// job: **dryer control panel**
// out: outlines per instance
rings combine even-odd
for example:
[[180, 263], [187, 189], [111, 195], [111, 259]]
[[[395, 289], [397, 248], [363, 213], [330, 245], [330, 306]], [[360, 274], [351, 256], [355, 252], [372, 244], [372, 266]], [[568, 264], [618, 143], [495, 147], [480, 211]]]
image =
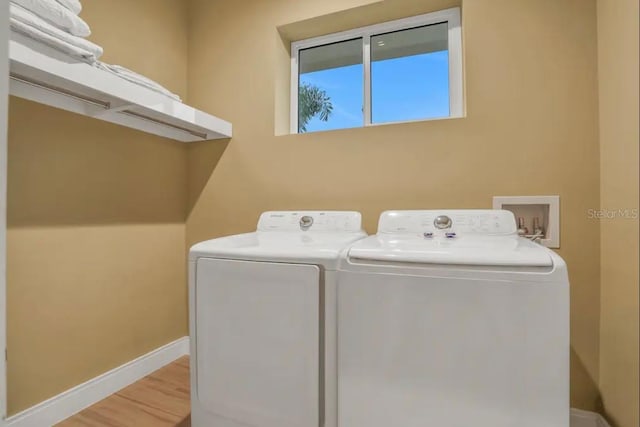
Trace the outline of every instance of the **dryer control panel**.
[[471, 234], [494, 235], [507, 235], [516, 234], [517, 229], [515, 218], [512, 212], [505, 210], [408, 210], [404, 211], [387, 211], [381, 215], [378, 226], [378, 234], [384, 233], [393, 234], [422, 234], [426, 236], [433, 233], [454, 233], [458, 235]]
[[257, 228], [258, 231], [290, 231], [341, 232], [359, 232], [362, 228], [360, 212], [350, 211], [270, 211], [263, 213], [260, 217]]

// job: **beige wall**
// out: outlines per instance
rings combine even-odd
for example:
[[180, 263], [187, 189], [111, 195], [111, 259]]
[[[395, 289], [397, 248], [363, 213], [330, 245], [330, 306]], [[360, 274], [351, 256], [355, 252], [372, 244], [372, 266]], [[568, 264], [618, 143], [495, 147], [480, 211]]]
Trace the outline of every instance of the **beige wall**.
[[[8, 412], [13, 414], [188, 333], [184, 258], [187, 157], [186, 145], [17, 99], [11, 99], [9, 123], [8, 220]], [[106, 48], [105, 61], [121, 64], [146, 74], [182, 95], [186, 95], [187, 39], [186, 4], [179, 0], [84, 0], [84, 16], [93, 28], [92, 39]]]
[[[363, 1], [238, 0], [230, 1], [191, 0], [189, 35], [189, 101], [197, 107], [214, 112], [234, 124], [234, 139], [229, 143], [200, 143], [189, 147], [189, 206], [186, 241], [191, 242], [252, 229], [260, 212], [269, 209], [355, 209], [363, 212], [367, 231], [374, 232], [379, 212], [391, 208], [490, 208], [492, 195], [560, 194], [561, 198], [562, 247], [559, 252], [569, 264], [571, 283], [572, 406], [593, 410], [597, 405], [599, 302], [599, 223], [588, 219], [587, 210], [599, 207], [599, 175], [596, 10], [595, 0], [475, 0], [463, 2], [463, 16], [467, 118], [433, 121], [299, 135], [275, 136], [276, 81], [282, 81], [282, 45], [276, 27], [367, 3]], [[370, 8], [384, 7], [396, 16], [430, 9], [444, 1], [387, 0]]]
[[82, 0], [83, 8], [81, 15], [91, 26], [92, 32], [90, 39], [104, 47], [103, 61], [124, 66], [153, 79], [184, 98], [187, 92], [188, 18], [187, 1], [181, 0]]
[[[616, 211], [620, 209], [638, 209], [638, 143], [639, 139], [638, 122], [638, 79], [639, 73], [638, 46], [638, 0], [598, 0], [598, 32], [601, 178], [601, 208], [606, 211]], [[600, 383], [605, 412], [614, 426], [623, 427], [635, 427], [639, 426], [638, 315], [638, 283], [638, 219], [618, 218], [601, 220], [601, 310]]]

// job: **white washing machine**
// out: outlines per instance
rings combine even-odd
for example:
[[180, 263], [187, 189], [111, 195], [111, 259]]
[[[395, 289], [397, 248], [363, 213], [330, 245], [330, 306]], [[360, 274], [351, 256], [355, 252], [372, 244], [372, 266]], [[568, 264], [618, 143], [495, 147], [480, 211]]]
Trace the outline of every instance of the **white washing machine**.
[[353, 243], [338, 269], [338, 337], [339, 427], [569, 427], [569, 286], [565, 262], [552, 251], [517, 235], [515, 219], [509, 211], [479, 210], [453, 210], [449, 211], [387, 211], [380, 216], [378, 234]]
[[361, 227], [361, 215], [356, 212], [267, 212], [261, 215], [256, 232], [220, 238], [197, 244], [191, 248], [189, 270], [190, 309], [192, 426], [199, 427], [335, 427], [337, 415], [336, 402], [336, 271], [339, 255], [349, 244], [366, 236]]

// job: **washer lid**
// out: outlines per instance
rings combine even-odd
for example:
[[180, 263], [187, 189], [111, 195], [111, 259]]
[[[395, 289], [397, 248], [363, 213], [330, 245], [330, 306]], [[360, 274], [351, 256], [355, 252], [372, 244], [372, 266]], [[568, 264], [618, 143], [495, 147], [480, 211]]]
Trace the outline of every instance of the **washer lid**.
[[443, 264], [488, 266], [511, 266], [548, 267], [553, 265], [552, 259], [547, 249], [526, 239], [515, 236], [465, 236], [449, 239], [445, 237], [425, 238], [421, 236], [400, 234], [395, 236], [387, 234], [368, 237], [353, 244], [349, 251], [348, 256], [350, 260], [376, 261], [402, 263]]

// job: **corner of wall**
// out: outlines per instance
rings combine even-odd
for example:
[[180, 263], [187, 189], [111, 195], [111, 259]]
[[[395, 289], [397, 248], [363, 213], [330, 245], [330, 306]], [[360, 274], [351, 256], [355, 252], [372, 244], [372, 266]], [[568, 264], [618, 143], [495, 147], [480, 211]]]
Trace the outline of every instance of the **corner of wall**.
[[639, 408], [639, 359], [638, 344], [639, 328], [638, 259], [639, 255], [638, 242], [638, 153], [638, 114], [639, 35], [638, 24], [638, 0], [597, 0], [599, 106], [600, 184], [601, 291], [600, 340], [600, 367], [599, 384], [602, 395], [603, 412], [613, 426], [620, 427], [637, 427], [640, 421]]

